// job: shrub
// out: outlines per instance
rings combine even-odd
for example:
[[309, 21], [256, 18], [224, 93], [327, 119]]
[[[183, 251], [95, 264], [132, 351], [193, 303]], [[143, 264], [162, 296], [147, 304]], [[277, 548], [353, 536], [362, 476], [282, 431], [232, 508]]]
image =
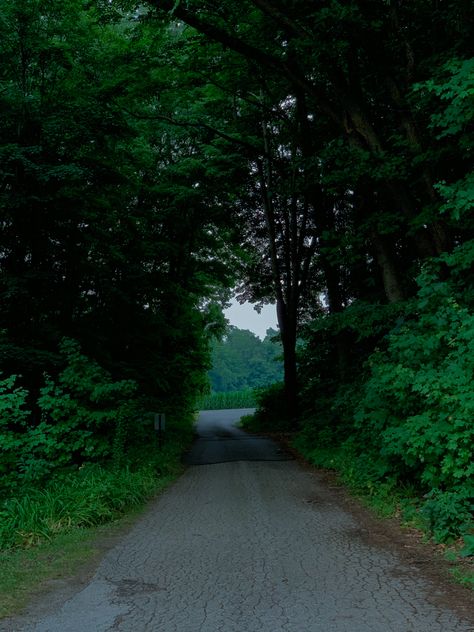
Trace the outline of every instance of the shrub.
[[470, 485], [462, 488], [451, 491], [447, 491], [438, 489], [432, 489], [426, 496], [420, 512], [426, 523], [429, 530], [434, 536], [436, 540], [444, 542], [448, 541], [457, 537], [461, 534], [466, 534], [473, 525], [472, 521], [472, 517], [474, 510], [474, 486]]
[[11, 376], [0, 381], [0, 472], [2, 476], [1, 484], [4, 492], [8, 492], [25, 483], [39, 483], [43, 481], [59, 468], [78, 467], [85, 462], [96, 462], [114, 459], [116, 463], [120, 462], [130, 441], [131, 428], [142, 426], [143, 406], [136, 396], [137, 386], [132, 380], [113, 381], [110, 375], [95, 362], [81, 353], [78, 342], [66, 339], [61, 343], [61, 353], [65, 361], [65, 367], [55, 381], [47, 375], [37, 403], [42, 416], [36, 425], [27, 404], [29, 393], [17, 384], [18, 376]]
[[252, 431], [259, 432], [285, 431], [292, 430], [291, 422], [286, 415], [287, 408], [284, 387], [283, 383], [276, 383], [267, 387], [255, 389], [257, 407], [254, 415], [246, 417], [242, 422], [242, 426]]
[[86, 461], [102, 461], [115, 455], [114, 451], [121, 451], [126, 442], [126, 429], [131, 411], [130, 403], [136, 392], [136, 384], [129, 380], [114, 382], [108, 373], [95, 362], [82, 354], [79, 345], [73, 340], [65, 339], [61, 346], [61, 352], [66, 360], [66, 366], [56, 381], [47, 378], [38, 402], [42, 412], [40, 424], [28, 430], [28, 454], [23, 456], [20, 467], [23, 477], [32, 480], [38, 480], [52, 469], [72, 464], [80, 464]]
[[[473, 480], [474, 476], [474, 393], [472, 389], [474, 374], [474, 345], [473, 284], [474, 240], [437, 259], [429, 262], [418, 278], [419, 289], [416, 297], [393, 308], [376, 306], [372, 315], [368, 306], [353, 304], [342, 313], [323, 319], [311, 327], [302, 356], [300, 380], [304, 385], [302, 396], [306, 415], [297, 445], [310, 459], [326, 466], [329, 458], [335, 468], [342, 470], [344, 480], [354, 488], [365, 488], [364, 494], [370, 494], [370, 487], [384, 485], [418, 489], [420, 501], [414, 510], [437, 540], [446, 540], [466, 533], [471, 529], [474, 500]], [[349, 373], [338, 374], [335, 339], [344, 331], [352, 332], [354, 342]], [[356, 357], [360, 350], [364, 365]], [[366, 353], [371, 342], [372, 352]]]
[[469, 481], [474, 474], [472, 447], [474, 443], [474, 394], [472, 390], [472, 379], [474, 372], [474, 316], [450, 295], [447, 283], [434, 283], [425, 275], [419, 297], [419, 313], [389, 337], [387, 351], [375, 353], [370, 360], [371, 375], [365, 386], [364, 395], [354, 417], [363, 440], [379, 447], [382, 454], [395, 463], [403, 464], [404, 468], [426, 488], [452, 488]]
[[18, 376], [13, 375], [0, 380], [0, 477], [2, 488], [12, 484], [17, 470], [18, 461], [27, 450], [25, 443], [25, 433], [28, 419], [31, 413], [27, 407], [28, 391], [17, 384]]
[[388, 336], [385, 350], [378, 350], [369, 359], [370, 376], [365, 385], [362, 398], [356, 408], [355, 419], [359, 445], [369, 446], [374, 454], [379, 454], [399, 480], [411, 480], [427, 493], [422, 510], [430, 529], [438, 539], [445, 540], [465, 532], [473, 512], [474, 494], [472, 483], [474, 475], [473, 447], [474, 443], [474, 394], [472, 390], [474, 371], [474, 319], [465, 290], [457, 291], [457, 279], [462, 277], [468, 263], [469, 244], [439, 262], [453, 267], [450, 280], [441, 280], [437, 269], [426, 269], [418, 279], [420, 286], [414, 311]]

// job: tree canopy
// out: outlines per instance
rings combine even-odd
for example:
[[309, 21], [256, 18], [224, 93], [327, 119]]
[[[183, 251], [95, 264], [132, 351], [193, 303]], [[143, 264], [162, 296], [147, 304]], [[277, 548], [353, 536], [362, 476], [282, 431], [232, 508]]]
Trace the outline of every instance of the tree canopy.
[[[459, 151], [459, 135], [471, 134], [463, 123], [444, 132], [438, 128], [445, 116], [469, 118], [469, 57], [473, 15], [468, 3], [435, 3], [429, 0], [406, 4], [398, 2], [327, 2], [319, 3], [249, 0], [236, 7], [228, 1], [218, 6], [205, 0], [178, 2], [156, 0], [149, 3], [159, 14], [188, 25], [204, 52], [190, 62], [198, 75], [208, 81], [208, 105], [205, 112], [187, 111], [185, 121], [214, 128], [228, 148], [246, 159], [248, 178], [244, 190], [240, 189], [239, 214], [244, 216], [244, 296], [257, 300], [276, 300], [285, 359], [285, 380], [290, 408], [296, 408], [296, 342], [302, 323], [327, 309], [336, 314], [356, 300], [399, 302], [416, 293], [415, 278], [426, 258], [438, 256], [472, 236], [472, 221], [461, 211], [464, 220], [448, 209], [458, 184], [470, 200], [472, 155], [466, 136]], [[456, 85], [447, 114], [444, 103], [450, 100], [444, 81]], [[344, 340], [339, 340], [340, 365], [344, 366]]]
[[[474, 179], [473, 175], [474, 119], [472, 38], [474, 10], [470, 1], [326, 0], [244, 0], [240, 2], [201, 0], [112, 0], [4, 0], [0, 9], [0, 222], [0, 347], [2, 431], [9, 442], [5, 463], [40, 472], [45, 463], [109, 458], [112, 444], [125, 451], [128, 435], [143, 441], [141, 414], [158, 407], [177, 417], [189, 415], [200, 392], [205, 389], [213, 337], [224, 335], [222, 308], [237, 283], [240, 300], [276, 303], [283, 356], [284, 392], [278, 407], [294, 429], [304, 424], [309, 436], [356, 437], [361, 445], [384, 446], [384, 466], [423, 485], [451, 486], [468, 479], [471, 437], [467, 422], [471, 405], [465, 380], [472, 377], [471, 344]], [[251, 345], [248, 334], [231, 330], [222, 347], [214, 343], [215, 366], [227, 364], [216, 349], [248, 341], [235, 354], [242, 361]], [[60, 423], [75, 449], [52, 448]], [[125, 401], [134, 402], [134, 414], [118, 414], [119, 423], [102, 414], [106, 409], [123, 411]], [[435, 436], [437, 444], [452, 446], [440, 455], [428, 447]], [[86, 451], [89, 436], [98, 438], [95, 455]], [[236, 374], [225, 378], [226, 388], [238, 383]], [[75, 405], [67, 411], [62, 404], [69, 398]], [[442, 459], [443, 477], [433, 463]]]

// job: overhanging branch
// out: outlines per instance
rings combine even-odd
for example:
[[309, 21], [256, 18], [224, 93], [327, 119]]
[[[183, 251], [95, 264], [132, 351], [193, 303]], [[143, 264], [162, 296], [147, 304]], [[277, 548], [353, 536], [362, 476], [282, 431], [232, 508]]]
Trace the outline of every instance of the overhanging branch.
[[340, 117], [334, 110], [324, 93], [316, 87], [294, 63], [289, 63], [284, 59], [268, 53], [250, 44], [219, 27], [203, 20], [199, 17], [197, 12], [187, 8], [183, 3], [176, 4], [173, 0], [148, 0], [151, 5], [168, 12], [211, 39], [218, 42], [243, 56], [256, 62], [265, 67], [273, 69], [284, 75], [293, 85], [304, 90], [315, 99], [317, 107], [339, 125], [342, 123]]
[[146, 114], [134, 112], [125, 109], [128, 115], [132, 116], [134, 118], [144, 120], [157, 120], [162, 121], [177, 127], [184, 127], [202, 129], [209, 131], [219, 137], [232, 143], [237, 144], [247, 149], [252, 158], [258, 158], [266, 156], [264, 150], [240, 138], [233, 136], [202, 122], [178, 121], [169, 116], [156, 114]]

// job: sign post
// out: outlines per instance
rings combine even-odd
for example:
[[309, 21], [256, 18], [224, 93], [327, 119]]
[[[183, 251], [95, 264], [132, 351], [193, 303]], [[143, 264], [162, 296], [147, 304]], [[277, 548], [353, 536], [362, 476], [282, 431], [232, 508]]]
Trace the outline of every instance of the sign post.
[[163, 413], [155, 413], [154, 418], [154, 428], [158, 435], [158, 446], [161, 451], [163, 440], [163, 433], [165, 429], [166, 425], [166, 415]]

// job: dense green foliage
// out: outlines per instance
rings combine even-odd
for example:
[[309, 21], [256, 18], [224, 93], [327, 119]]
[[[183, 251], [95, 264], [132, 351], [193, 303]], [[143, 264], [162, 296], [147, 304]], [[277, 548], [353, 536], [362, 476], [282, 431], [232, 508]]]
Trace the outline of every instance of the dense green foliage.
[[152, 414], [144, 412], [145, 407], [137, 392], [137, 384], [130, 380], [112, 381], [110, 375], [95, 362], [85, 357], [75, 342], [65, 339], [60, 348], [66, 359], [66, 366], [55, 381], [47, 377], [38, 401], [41, 418], [40, 424], [32, 425], [26, 389], [15, 385], [15, 376], [0, 382], [2, 409], [0, 432], [2, 451], [0, 490], [6, 498], [1, 507], [0, 549], [21, 546], [32, 546], [63, 532], [104, 523], [115, 519], [127, 511], [140, 506], [181, 470], [180, 456], [192, 439], [192, 417], [182, 416], [175, 420], [160, 450], [154, 433]]
[[210, 394], [205, 395], [198, 400], [197, 405], [202, 410], [238, 408], [254, 408], [259, 401], [262, 388], [281, 381], [283, 373], [281, 359], [281, 346], [278, 342], [278, 333], [270, 328], [264, 340], [248, 330], [243, 330], [230, 325], [221, 339], [216, 339], [212, 344], [211, 360], [212, 366], [208, 374], [210, 382]]
[[[308, 334], [312, 344], [305, 349], [301, 365], [307, 380], [302, 396], [306, 406], [304, 427], [297, 443], [303, 451], [322, 465], [329, 466], [330, 459], [339, 458], [333, 454], [334, 446], [343, 446], [343, 460], [358, 463], [363, 486], [381, 486], [389, 492], [395, 486], [411, 486], [424, 496], [420, 513], [438, 539], [445, 540], [468, 531], [472, 526], [472, 512], [474, 507], [473, 432], [472, 424], [474, 399], [472, 386], [474, 330], [470, 286], [466, 281], [472, 274], [471, 255], [472, 243], [468, 243], [425, 270], [418, 279], [420, 287], [415, 299], [385, 314], [385, 322], [372, 322], [371, 335], [378, 339], [376, 351], [352, 358], [357, 371], [342, 379], [338, 376], [320, 378], [322, 358], [313, 352], [315, 341], [332, 335], [328, 326]], [[339, 324], [363, 349], [367, 336], [354, 309]], [[439, 265], [450, 270], [449, 280], [440, 281]]]
[[209, 373], [212, 392], [229, 392], [266, 386], [275, 382], [282, 380], [281, 345], [278, 344], [278, 332], [269, 329], [264, 340], [247, 330], [243, 330], [230, 326], [222, 340], [217, 340], [213, 343], [211, 359], [212, 367]]
[[202, 54], [187, 63], [206, 82], [207, 109], [180, 113], [180, 123], [205, 124], [218, 131], [229, 150], [240, 154], [247, 164], [249, 177], [242, 190], [239, 210], [245, 219], [241, 237], [245, 252], [243, 296], [276, 301], [284, 354], [286, 398], [293, 399], [296, 384], [294, 351], [301, 323], [328, 307], [331, 312], [340, 312], [354, 300], [397, 302], [416, 292], [414, 280], [424, 259], [441, 254], [470, 235], [470, 221], [460, 223], [455, 214], [447, 213], [442, 195], [448, 191], [455, 193], [459, 205], [469, 204], [469, 196], [457, 195], [457, 186], [469, 187], [472, 161], [472, 91], [470, 35], [473, 21], [472, 7], [465, 3], [440, 4], [427, 0], [406, 4], [398, 2], [326, 2], [318, 3], [245, 0], [236, 11], [232, 2], [224, 2], [219, 10], [209, 0], [150, 0], [150, 4], [197, 29], [196, 40], [204, 44]]
[[190, 440], [191, 432], [190, 428], [184, 432], [174, 432], [159, 452], [149, 444], [148, 450], [141, 447], [140, 461], [129, 467], [105, 467], [99, 464], [87, 463], [77, 471], [59, 472], [40, 488], [36, 485], [23, 486], [21, 495], [15, 495], [4, 502], [1, 510], [0, 549], [22, 546], [31, 546], [50, 539], [59, 534], [112, 521], [135, 507], [139, 507], [154, 494], [162, 488], [181, 471], [180, 456]]
[[284, 385], [281, 383], [275, 383], [265, 388], [258, 389], [255, 393], [256, 405], [256, 409], [253, 414], [245, 416], [242, 420], [242, 427], [248, 430], [257, 432], [261, 431], [270, 432], [287, 431], [289, 426], [289, 421], [286, 414]]
[[[31, 412], [28, 408], [28, 393], [26, 389], [16, 385], [16, 375], [0, 382], [2, 390], [3, 420], [0, 435], [3, 459], [0, 466], [2, 472], [1, 489], [13, 488], [20, 481], [29, 483], [43, 481], [56, 469], [67, 466], [78, 466], [85, 462], [99, 462], [114, 459], [117, 463], [124, 455], [124, 446], [145, 441], [145, 434], [152, 435], [151, 420], [142, 419], [143, 411], [137, 396], [137, 384], [130, 380], [113, 382], [109, 374], [96, 363], [82, 355], [77, 344], [70, 340], [64, 340], [61, 347], [67, 363], [56, 381], [47, 377], [37, 402], [40, 413], [40, 422], [33, 425]], [[134, 432], [132, 437], [130, 431], [133, 426]]]
[[[237, 12], [231, 2], [224, 2], [220, 10], [206, 0], [173, 3], [159, 0], [150, 3], [169, 12], [198, 31], [200, 39], [220, 60], [208, 75], [214, 105], [213, 124], [248, 162], [249, 180], [241, 194], [243, 264], [242, 296], [277, 302], [285, 365], [285, 389], [263, 397], [261, 422], [270, 423], [275, 410], [286, 412], [292, 426], [302, 425], [301, 444], [308, 452], [322, 446], [345, 446], [346, 453], [366, 466], [372, 486], [402, 484], [423, 495], [422, 510], [436, 535], [443, 540], [469, 530], [473, 503], [472, 476], [473, 446], [472, 426], [473, 188], [473, 92], [471, 39], [474, 14], [470, 3], [400, 2], [292, 2], [245, 0]], [[297, 340], [302, 340], [296, 357]]]
[[2, 3], [0, 10], [0, 46], [2, 57], [0, 84], [0, 390], [0, 463], [2, 493], [7, 495], [27, 484], [42, 484], [59, 468], [74, 470], [86, 463], [127, 464], [135, 451], [153, 437], [151, 410], [167, 412], [169, 428], [190, 427], [196, 396], [205, 388], [211, 335], [225, 325], [218, 306], [233, 276], [224, 269], [230, 250], [226, 236], [230, 220], [221, 207], [228, 192], [221, 192], [215, 179], [198, 188], [205, 170], [202, 139], [150, 118], [158, 94], [172, 85], [160, 72], [172, 32], [165, 24], [148, 26], [135, 11], [98, 2], [17, 0]]
[[[351, 459], [373, 487], [401, 485], [421, 495], [420, 512], [440, 540], [470, 533], [473, 501], [472, 362], [473, 341], [474, 63], [472, 57], [473, 6], [469, 2], [326, 0], [321, 2], [266, 0], [174, 1], [5, 0], [0, 8], [0, 302], [0, 463], [6, 496], [67, 470], [72, 475], [93, 463], [125, 468], [150, 437], [150, 410], [166, 411], [171, 428], [189, 428], [197, 396], [205, 392], [212, 337], [225, 331], [221, 308], [237, 281], [241, 298], [276, 303], [283, 358], [283, 385], [260, 394], [260, 422], [300, 428], [299, 446], [309, 454], [342, 450], [344, 468]], [[249, 386], [238, 370], [231, 376], [222, 346], [214, 360], [225, 389]], [[267, 382], [276, 376], [246, 354], [250, 340], [235, 354]]]

